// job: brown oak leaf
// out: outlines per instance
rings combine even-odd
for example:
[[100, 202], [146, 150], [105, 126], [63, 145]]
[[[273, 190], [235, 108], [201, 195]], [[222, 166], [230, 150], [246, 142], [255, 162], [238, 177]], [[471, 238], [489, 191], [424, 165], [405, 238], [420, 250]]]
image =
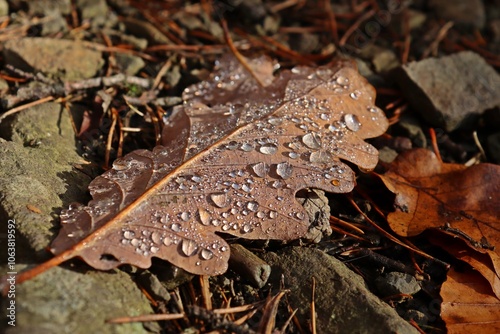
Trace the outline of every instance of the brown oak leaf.
[[184, 104], [175, 108], [164, 129], [164, 144], [151, 151], [137, 150], [114, 162], [113, 168], [96, 178], [88, 187], [93, 198], [87, 205], [73, 204], [61, 214], [62, 229], [50, 248], [56, 257], [22, 276], [27, 278], [73, 257], [78, 257], [97, 269], [107, 270], [126, 263], [145, 268], [150, 266], [152, 257], [158, 257], [196, 274], [214, 275], [226, 272], [229, 255], [228, 243], [218, 234], [229, 234], [246, 239], [298, 239], [307, 232], [309, 223], [304, 210], [294, 197], [298, 190], [310, 187], [337, 193], [349, 192], [355, 184], [355, 174], [342, 160], [350, 161], [364, 169], [373, 169], [378, 159], [378, 152], [363, 140], [384, 133], [388, 123], [382, 111], [375, 106], [375, 90], [357, 71], [351, 62], [341, 61], [335, 65], [316, 68], [302, 66], [280, 72], [274, 77], [275, 64], [266, 58], [250, 60], [250, 68], [259, 69], [259, 77], [266, 87], [259, 86], [253, 77], [232, 57], [226, 57], [219, 61], [209, 79], [186, 89], [183, 94]]
[[[487, 254], [491, 260], [495, 277], [491, 277], [491, 273], [484, 269], [485, 276], [497, 293], [500, 270], [500, 203], [498, 196], [500, 189], [500, 166], [489, 164], [480, 164], [468, 167], [462, 165], [441, 163], [432, 151], [422, 149], [417, 149], [400, 154], [385, 174], [379, 176], [390, 191], [396, 194], [395, 203], [395, 212], [388, 214], [388, 222], [392, 229], [401, 236], [414, 236], [431, 227], [449, 235], [460, 238], [476, 251]], [[473, 265], [472, 257], [469, 262]]]

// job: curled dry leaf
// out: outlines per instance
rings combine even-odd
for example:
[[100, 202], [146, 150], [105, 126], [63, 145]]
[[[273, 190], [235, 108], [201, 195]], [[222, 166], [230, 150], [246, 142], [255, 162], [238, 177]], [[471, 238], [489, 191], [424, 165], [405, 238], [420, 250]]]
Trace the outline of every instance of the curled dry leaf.
[[500, 189], [500, 166], [489, 164], [481, 164], [469, 167], [456, 164], [442, 164], [432, 152], [424, 149], [416, 149], [402, 154], [393, 162], [389, 170], [380, 177], [389, 190], [396, 194], [395, 205], [396, 211], [389, 214], [388, 219], [389, 224], [396, 233], [403, 236], [414, 236], [429, 228], [436, 228], [445, 233], [462, 239], [471, 247], [477, 251], [487, 254], [491, 259], [496, 276], [490, 283], [497, 285], [500, 269], [500, 203], [498, 197]]
[[[495, 295], [500, 299], [500, 279], [495, 271], [491, 260], [487, 254], [480, 253], [466, 246], [464, 241], [436, 231], [436, 233], [428, 233], [426, 236], [430, 242], [440, 247], [458, 259], [467, 263], [486, 279], [490, 285]], [[434, 230], [429, 232], [435, 232]]]
[[[227, 57], [221, 60], [208, 80], [187, 88], [183, 94], [184, 104], [175, 109], [164, 129], [164, 146], [156, 147], [153, 151], [139, 150], [115, 161], [112, 169], [95, 179], [89, 187], [93, 199], [85, 206], [76, 204], [61, 213], [62, 229], [50, 248], [60, 260], [78, 256], [95, 268], [105, 270], [126, 263], [144, 268], [150, 266], [152, 257], [162, 258], [192, 273], [210, 275], [223, 273], [227, 268], [229, 246], [218, 233], [225, 233], [248, 239], [297, 239], [307, 232], [309, 223], [304, 210], [293, 196], [299, 189], [311, 187], [337, 193], [350, 192], [355, 183], [354, 172], [340, 160], [347, 160], [365, 169], [372, 169], [378, 161], [378, 152], [362, 139], [381, 135], [389, 125], [382, 111], [374, 106], [375, 91], [349, 62], [339, 62], [336, 66], [319, 68], [297, 67], [273, 76], [273, 65], [266, 57], [250, 61], [252, 68], [268, 69], [258, 74], [267, 87], [260, 87], [235, 59]], [[50, 265], [56, 265], [58, 260], [53, 260]]]
[[445, 321], [448, 334], [467, 334], [471, 333], [492, 334], [500, 332], [500, 300], [494, 296], [481, 275], [475, 271], [471, 270], [460, 272], [451, 269], [448, 274], [448, 278], [443, 284], [441, 290], [441, 296], [443, 300], [441, 307], [441, 317]]

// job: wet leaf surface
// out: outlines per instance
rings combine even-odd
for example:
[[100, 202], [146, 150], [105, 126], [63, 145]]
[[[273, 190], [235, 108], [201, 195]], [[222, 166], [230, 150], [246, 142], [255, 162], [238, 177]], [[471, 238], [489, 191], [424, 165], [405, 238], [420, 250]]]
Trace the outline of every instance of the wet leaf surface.
[[480, 164], [468, 167], [456, 164], [442, 164], [432, 152], [424, 149], [417, 149], [401, 154], [381, 178], [387, 187], [396, 194], [395, 205], [396, 211], [389, 214], [388, 221], [392, 229], [401, 236], [414, 236], [429, 228], [436, 228], [445, 233], [463, 240], [476, 251], [486, 254], [491, 259], [496, 277], [489, 280], [493, 285], [497, 285], [500, 271], [500, 258], [499, 254], [500, 244], [500, 207], [498, 199], [500, 184], [500, 166], [489, 164]]
[[341, 62], [334, 66], [317, 68], [299, 67], [272, 75], [273, 65], [267, 58], [252, 59], [250, 67], [261, 69], [259, 77], [268, 87], [261, 87], [235, 59], [226, 56], [208, 80], [187, 88], [184, 92], [185, 105], [175, 108], [164, 129], [165, 146], [158, 146], [153, 151], [139, 150], [115, 161], [112, 169], [95, 179], [89, 187], [93, 200], [86, 206], [76, 204], [61, 213], [62, 230], [50, 248], [62, 260], [78, 256], [97, 269], [109, 269], [125, 263], [144, 268], [150, 266], [152, 257], [162, 258], [192, 273], [213, 275], [223, 273], [227, 268], [229, 246], [217, 232], [249, 239], [276, 239], [287, 240], [300, 238], [308, 231], [309, 221], [302, 206], [294, 199], [295, 192], [306, 187], [318, 188], [335, 193], [350, 192], [355, 183], [354, 173], [342, 160], [347, 160], [365, 169], [375, 168], [378, 158], [377, 150], [362, 140], [382, 134], [387, 129], [387, 121], [381, 110], [374, 106], [375, 91], [349, 62]]
[[448, 273], [448, 280], [442, 284], [441, 295], [443, 301], [441, 307], [441, 315], [447, 326], [447, 330], [450, 334], [473, 333], [498, 333], [500, 330], [500, 300], [494, 296], [489, 287], [484, 281], [483, 277], [473, 270], [469, 270], [464, 272], [458, 272], [453, 269]]

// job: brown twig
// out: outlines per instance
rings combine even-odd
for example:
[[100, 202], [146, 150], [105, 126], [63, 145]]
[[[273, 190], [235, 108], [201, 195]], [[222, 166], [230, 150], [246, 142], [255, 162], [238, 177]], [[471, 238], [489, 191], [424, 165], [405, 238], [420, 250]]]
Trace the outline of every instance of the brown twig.
[[264, 82], [256, 75], [249, 65], [246, 59], [237, 49], [234, 44], [230, 35], [226, 20], [222, 18], [221, 19], [221, 23], [226, 41], [230, 49], [235, 56], [242, 65], [248, 72], [257, 82], [261, 87], [265, 87], [266, 86]]
[[443, 163], [443, 161], [441, 157], [437, 141], [436, 134], [434, 128], [429, 128], [429, 131], [431, 139], [433, 150], [440, 163]]
[[344, 34], [340, 40], [339, 43], [340, 46], [344, 46], [349, 38], [364, 21], [375, 15], [376, 11], [372, 8], [371, 10], [367, 12], [360, 17], [358, 19], [354, 24], [349, 27], [349, 28]]

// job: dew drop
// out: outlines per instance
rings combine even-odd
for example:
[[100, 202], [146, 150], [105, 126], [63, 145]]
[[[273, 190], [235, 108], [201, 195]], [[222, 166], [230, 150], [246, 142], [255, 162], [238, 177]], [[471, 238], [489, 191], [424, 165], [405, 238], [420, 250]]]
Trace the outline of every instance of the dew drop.
[[359, 130], [361, 126], [361, 124], [357, 116], [352, 114], [348, 114], [344, 115], [344, 121], [346, 125], [347, 128], [352, 131], [355, 132]]
[[315, 133], [306, 133], [302, 138], [302, 142], [308, 147], [312, 149], [317, 149], [321, 148], [321, 138]]
[[252, 191], [252, 188], [246, 184], [245, 183], [242, 187], [242, 189], [243, 191], [248, 193]]
[[206, 209], [200, 208], [198, 210], [198, 217], [201, 223], [202, 224], [206, 226], [210, 224], [210, 214]]
[[136, 247], [140, 245], [141, 243], [142, 242], [138, 239], [135, 239], [135, 238], [131, 240], [131, 244]]
[[259, 218], [263, 218], [265, 217], [265, 213], [262, 211], [260, 211], [256, 213], [256, 216]]
[[215, 194], [211, 194], [210, 197], [212, 201], [217, 207], [222, 208], [228, 206], [228, 201], [226, 193], [213, 193]]
[[211, 224], [214, 226], [219, 226], [221, 222], [219, 220], [215, 219], [213, 219], [212, 221], [211, 219]]
[[248, 143], [243, 143], [240, 148], [241, 150], [245, 152], [249, 152], [253, 150], [254, 148], [254, 146], [252, 144]]
[[283, 121], [281, 118], [276, 117], [272, 117], [268, 119], [268, 123], [272, 125], [277, 126], [281, 125]]
[[303, 220], [305, 218], [305, 214], [302, 212], [298, 212], [295, 214], [296, 218], [297, 218], [301, 220]]
[[248, 233], [252, 231], [252, 228], [249, 224], [245, 224], [242, 229], [241, 231], [244, 233]]
[[161, 242], [161, 234], [155, 231], [151, 235], [151, 240], [156, 244], [160, 244]]
[[159, 250], [159, 248], [155, 246], [151, 246], [150, 248], [150, 252], [153, 253], [153, 254], [158, 252]]
[[180, 220], [187, 221], [190, 219], [191, 215], [189, 212], [182, 212], [179, 217], [182, 219]]
[[257, 210], [259, 206], [259, 204], [255, 201], [250, 201], [252, 202], [248, 202], [246, 208], [247, 206], [247, 209], [253, 212], [257, 211]]
[[117, 159], [113, 164], [112, 168], [118, 171], [121, 171], [126, 169], [130, 167], [131, 166], [131, 162], [126, 160]]
[[283, 187], [283, 182], [278, 180], [274, 181], [271, 185], [273, 188], [278, 189]]
[[297, 159], [299, 156], [300, 155], [296, 152], [289, 152], [288, 154], [289, 158], [293, 159]]
[[332, 160], [330, 154], [324, 151], [316, 151], [311, 153], [309, 157], [309, 161], [313, 163], [322, 163], [329, 162]]
[[269, 170], [269, 166], [266, 164], [262, 162], [260, 162], [255, 164], [251, 167], [256, 176], [261, 177], [265, 177]]
[[208, 260], [212, 259], [214, 255], [213, 252], [207, 249], [203, 249], [200, 254], [201, 258], [204, 260]]
[[196, 183], [200, 183], [202, 179], [201, 178], [201, 177], [194, 175], [196, 176], [192, 176], [191, 180]]
[[226, 252], [227, 251], [227, 247], [226, 246], [222, 246], [221, 248], [220, 246], [220, 251], [222, 252]]
[[177, 223], [173, 223], [170, 228], [174, 231], [176, 232], [180, 232], [181, 228], [179, 224]]
[[136, 234], [132, 231], [127, 231], [129, 230], [125, 231], [123, 234], [123, 237], [126, 239], [133, 239], [133, 238], [135, 235]]
[[349, 81], [349, 79], [343, 76], [338, 76], [336, 80], [336, 82], [340, 85], [344, 85], [348, 83]]
[[321, 118], [319, 119], [325, 120], [329, 120], [330, 116], [329, 114], [325, 113], [321, 113], [319, 117]]
[[357, 100], [361, 94], [361, 92], [360, 92], [356, 90], [356, 91], [350, 93], [350, 97], [355, 100]]
[[184, 255], [189, 257], [190, 256], [194, 255], [197, 252], [198, 248], [198, 244], [192, 240], [184, 239], [183, 238], [181, 246], [181, 250]]
[[262, 145], [259, 149], [260, 153], [264, 154], [269, 155], [275, 154], [277, 151], [277, 146], [271, 143], [270, 143]]
[[274, 219], [278, 216], [278, 213], [275, 211], [273, 210], [269, 212], [269, 218]]
[[340, 181], [336, 179], [333, 179], [331, 182], [332, 185], [334, 186], [338, 186], [340, 185]]
[[276, 172], [280, 177], [284, 179], [288, 179], [293, 173], [293, 166], [287, 162], [283, 162], [278, 164], [277, 163]]
[[227, 224], [226, 224], [222, 226], [222, 230], [224, 231], [228, 231], [230, 228], [231, 227]]
[[238, 143], [236, 141], [232, 141], [230, 142], [226, 145], [226, 149], [230, 150], [234, 150], [237, 149], [238, 145]]

